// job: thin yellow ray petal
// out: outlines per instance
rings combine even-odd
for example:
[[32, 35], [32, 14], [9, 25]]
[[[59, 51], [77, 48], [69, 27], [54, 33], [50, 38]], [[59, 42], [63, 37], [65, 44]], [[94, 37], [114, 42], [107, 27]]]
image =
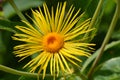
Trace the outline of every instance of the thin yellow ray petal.
[[[62, 25], [60, 30], [64, 30], [68, 24], [72, 16], [73, 12], [73, 11], [76, 9], [72, 7], [74, 6], [71, 6], [63, 21]], [[61, 31], [61, 33], [62, 33], [62, 32]]]
[[35, 45], [36, 44], [20, 44], [22, 45], [18, 45], [13, 48], [16, 49], [28, 47]]
[[26, 38], [33, 39], [37, 41], [42, 41], [42, 37], [40, 36], [33, 36], [25, 34], [20, 34], [16, 33], [14, 36], [22, 38]]
[[[66, 20], [63, 28], [61, 32], [62, 33], [64, 33], [65, 34], [67, 29], [69, 32], [70, 30], [72, 27], [73, 26], [69, 27], [66, 27], [69, 25], [70, 26], [72, 22], [73, 22], [75, 18], [74, 16], [74, 19], [71, 20], [71, 18], [75, 9], [75, 6], [73, 9], [71, 5], [71, 9], [72, 9], [69, 13], [68, 11], [69, 15], [68, 13], [68, 18]], [[78, 11], [79, 13], [79, 10]]]
[[63, 31], [65, 35], [66, 34], [68, 34], [66, 33], [70, 31], [70, 29], [72, 29], [74, 25], [78, 22], [79, 18], [79, 17], [75, 19], [70, 25], [70, 23], [66, 26], [70, 26], [65, 28], [67, 29], [63, 29], [65, 30]]
[[49, 62], [51, 58], [51, 54], [49, 54], [47, 59], [43, 67], [43, 79], [44, 79], [47, 67]]
[[[32, 25], [25, 21], [21, 21], [23, 22], [32, 29], [33, 32], [34, 30], [34, 33], [39, 34], [41, 36], [40, 32], [33, 27]], [[30, 19], [34, 20], [31, 18], [30, 18]]]
[[[87, 55], [89, 52], [93, 52], [95, 49], [88, 46], [72, 46], [70, 47], [78, 49], [82, 51], [88, 52]], [[66, 48], [68, 46], [67, 44]]]
[[49, 22], [49, 21], [51, 18], [50, 13], [46, 4], [44, 2], [43, 6], [45, 14], [46, 18], [45, 16], [47, 22]]
[[52, 13], [52, 18], [50, 19], [50, 23], [52, 31], [53, 32], [55, 32], [56, 28], [55, 26], [54, 13], [53, 7], [52, 6], [51, 15]]
[[40, 74], [43, 69], [43, 64], [41, 64], [40, 69], [39, 67], [38, 75], [40, 75]]
[[42, 56], [43, 58], [44, 53], [40, 53], [40, 55], [39, 55], [26, 64], [23, 68], [28, 67], [26, 66], [30, 67], [34, 65], [35, 64], [37, 64], [38, 60], [40, 60]]
[[60, 65], [62, 72], [66, 71], [65, 70], [65, 68], [62, 62], [62, 60], [61, 60], [59, 55], [57, 53], [57, 55]]
[[45, 77], [46, 71], [45, 67], [43, 70], [43, 74], [42, 79], [46, 78]]
[[37, 67], [38, 66], [34, 66], [33, 68], [32, 66], [30, 72], [33, 73], [36, 71]]
[[47, 59], [47, 58], [49, 55], [50, 54], [46, 52], [45, 51], [43, 56], [42, 56], [37, 64], [38, 66], [42, 64], [44, 64]]
[[23, 56], [28, 54], [29, 56], [30, 52], [34, 52], [34, 53], [43, 51], [44, 50], [40, 49], [35, 48], [37, 49], [32, 49], [20, 50], [22, 49], [18, 50], [15, 50], [14, 53], [20, 56]]
[[[70, 33], [79, 29], [79, 31], [83, 29], [85, 29], [90, 26], [85, 26], [85, 24], [90, 24], [91, 18], [90, 18], [88, 19], [87, 19], [81, 23], [76, 25], [74, 29], [73, 27], [73, 29], [69, 31]], [[81, 15], [85, 15], [83, 14], [85, 13], [81, 14]]]
[[[37, 14], [39, 18], [40, 21], [41, 19], [41, 24], [39, 21], [38, 23], [40, 28], [40, 25], [43, 25], [41, 27], [43, 28], [45, 33], [51, 32], [50, 31], [50, 27], [43, 14], [41, 13], [43, 12], [41, 12]], [[39, 23], [40, 23], [40, 24], [39, 25]]]
[[53, 66], [53, 75], [55, 75], [55, 73], [56, 69], [54, 68], [56, 68], [55, 63], [56, 54], [54, 54]]
[[67, 42], [66, 41], [65, 46], [70, 46], [74, 48], [75, 47], [79, 46], [80, 47], [85, 47], [94, 46], [96, 45], [91, 43], [90, 45], [90, 43], [86, 43], [74, 42]]
[[[66, 34], [78, 21], [81, 18], [81, 15], [78, 17], [76, 18], [77, 15], [78, 15], [79, 12], [80, 12], [80, 10], [77, 11], [77, 12], [66, 26], [64, 26], [66, 28], [61, 31], [62, 33]], [[76, 18], [76, 19], [75, 19]]]
[[91, 22], [88, 22], [83, 25], [79, 27], [78, 25], [79, 28], [78, 28], [74, 30], [74, 29], [69, 32], [64, 36], [67, 37], [68, 37], [78, 33], [84, 31], [86, 31], [89, 26], [89, 23]]
[[[33, 66], [37, 61], [38, 60], [33, 59], [29, 61], [23, 68], [29, 67]], [[31, 66], [29, 66], [30, 64]]]
[[41, 43], [37, 41], [36, 41], [26, 38], [21, 39], [16, 37], [12, 36], [13, 39], [19, 41], [27, 42], [37, 44]]
[[37, 12], [39, 11], [34, 12], [33, 10], [33, 13], [35, 20], [36, 23], [35, 23], [41, 31], [45, 34], [47, 34], [49, 31], [49, 29], [47, 29], [48, 24], [47, 23], [44, 16], [43, 16], [42, 12]]
[[88, 52], [82, 51], [84, 50], [80, 50], [73, 48], [69, 47], [65, 49], [62, 49], [67, 52], [69, 52], [69, 54], [76, 55], [89, 57], [90, 55], [90, 53]]
[[27, 55], [23, 57], [19, 60], [17, 61], [20, 62], [26, 58], [30, 56], [31, 55]]
[[64, 2], [61, 13], [59, 19], [57, 28], [57, 32], [60, 32], [60, 28], [62, 24], [64, 18], [66, 5], [66, 2]]
[[17, 46], [13, 49], [19, 52], [22, 51], [24, 51], [30, 49], [32, 50], [33, 49], [39, 50], [37, 49], [42, 50], [43, 50], [41, 45], [37, 44], [39, 45], [34, 45], [23, 47], [19, 47]]
[[70, 40], [77, 37], [78, 36], [82, 34], [84, 34], [94, 30], [95, 28], [91, 29], [85, 31], [81, 31], [77, 33], [74, 35], [68, 36], [70, 37], [65, 38], [65, 41]]
[[64, 52], [66, 51], [61, 50], [61, 52], [63, 55], [73, 59], [79, 61], [77, 62], [82, 62], [80, 59], [73, 55], [69, 53]]
[[[43, 55], [39, 60], [35, 66], [33, 67], [35, 68], [30, 71], [34, 71], [34, 69], [35, 69], [40, 66], [41, 66], [39, 71], [38, 72], [39, 75], [40, 73], [43, 69], [45, 62], [47, 59], [49, 55]], [[41, 61], [41, 58], [45, 58], [43, 59]], [[31, 66], [31, 65], [30, 64], [30, 66]]]
[[50, 70], [52, 76], [53, 74], [53, 54], [50, 55], [52, 55], [50, 61]]
[[72, 61], [69, 57], [65, 56], [68, 61], [70, 61], [70, 62], [78, 67], [80, 67], [76, 62], [75, 63], [73, 59]]
[[32, 60], [34, 60], [30, 65], [29, 63], [29, 68], [30, 66], [32, 70], [29, 72], [33, 72], [40, 66], [38, 62], [39, 62], [39, 60], [45, 55], [43, 53], [37, 56], [37, 57]]
[[55, 59], [57, 72], [57, 77], [59, 74], [59, 66], [58, 61], [58, 57], [55, 58]]
[[68, 71], [71, 73], [71, 71], [69, 67], [67, 62], [63, 56], [63, 54], [59, 53], [62, 59], [62, 60], [64, 63]]
[[60, 3], [58, 3], [55, 16], [55, 26], [57, 29], [59, 18], [62, 6], [62, 4]]
[[19, 38], [16, 36], [15, 36], [11, 38], [15, 39], [13, 40], [21, 41], [31, 44], [35, 45], [34, 44], [36, 45], [36, 47], [42, 44], [42, 40], [40, 40], [36, 38], [30, 37], [32, 38], [28, 37], [30, 38], [21, 38], [23, 37]]
[[33, 53], [44, 51], [43, 50], [35, 49], [30, 49], [26, 50], [22, 51], [23, 50], [18, 51], [14, 51], [15, 54], [20, 57], [27, 55], [31, 55], [32, 53], [30, 52], [34, 52]]
[[29, 28], [22, 26], [15, 26], [17, 29], [29, 35], [34, 36], [41, 36], [41, 34], [36, 33], [36, 32]]
[[19, 57], [28, 56], [29, 54], [29, 56], [34, 54], [40, 51], [41, 50], [37, 50], [33, 49], [35, 50], [30, 50], [22, 52], [14, 52], [18, 58]]
[[[33, 22], [35, 24], [34, 28], [42, 35], [44, 35], [44, 33], [40, 27], [39, 26], [35, 19], [36, 18], [32, 18], [28, 15], [27, 15]], [[32, 13], [35, 13], [36, 14], [33, 10], [32, 9]], [[38, 11], [38, 13], [39, 13], [39, 12]], [[33, 14], [33, 16], [34, 16], [34, 15]]]
[[41, 32], [44, 34], [46, 34], [47, 29], [46, 31], [45, 27], [42, 22], [43, 19], [41, 19], [41, 15], [38, 11], [37, 13], [33, 11], [33, 15], [35, 20], [33, 20], [34, 23], [37, 27], [39, 31], [40, 29], [40, 33]]
[[51, 18], [50, 13], [46, 4], [43, 4], [44, 11], [45, 15], [46, 25], [47, 23], [46, 28], [50, 30], [48, 31], [52, 31], [50, 29], [51, 26], [50, 25], [50, 20]]
[[38, 50], [42, 50], [40, 45], [40, 48], [39, 46], [37, 47], [38, 46], [34, 47], [36, 46], [30, 46], [26, 47], [18, 47], [16, 50], [14, 47], [15, 52], [19, 52], [22, 53], [22, 51], [24, 52], [31, 51], [29, 50], [33, 51]]

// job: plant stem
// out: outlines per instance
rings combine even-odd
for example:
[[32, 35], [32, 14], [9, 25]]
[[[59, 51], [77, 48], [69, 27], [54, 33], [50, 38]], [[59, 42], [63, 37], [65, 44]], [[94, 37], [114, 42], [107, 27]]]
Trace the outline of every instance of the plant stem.
[[113, 31], [117, 22], [119, 16], [119, 12], [120, 8], [119, 10], [120, 6], [120, 0], [118, 0], [117, 7], [116, 5], [116, 10], [114, 14], [113, 18], [108, 31], [104, 40], [101, 46], [99, 54], [96, 58], [92, 65], [92, 66], [89, 71], [88, 74], [88, 78], [89, 80], [92, 75], [94, 71], [94, 69], [99, 61], [103, 53], [105, 47], [108, 42]]
[[[91, 29], [94, 25], [98, 16], [100, 11], [102, 7], [102, 5], [104, 1], [105, 0], [100, 0], [94, 14], [91, 21], [90, 25], [88, 29]], [[86, 33], [84, 37], [85, 37], [85, 38], [89, 36], [89, 33]]]
[[27, 21], [28, 23], [28, 21], [24, 16], [19, 10], [17, 6], [16, 5], [13, 0], [6, 0], [9, 2], [16, 12], [21, 19], [22, 20]]
[[[20, 71], [7, 67], [0, 64], [0, 70], [5, 72], [10, 73], [16, 75], [20, 75], [32, 77], [37, 77], [38, 75], [38, 73], [32, 73]], [[49, 74], [46, 74], [47, 77], [53, 77]], [[41, 77], [44, 75], [40, 74]]]
[[[19, 71], [20, 70], [12, 69], [12, 68], [0, 64], [0, 71], [4, 71], [4, 72], [10, 73], [15, 75], [20, 75], [20, 76], [28, 76], [28, 77], [38, 77], [38, 78], [43, 76], [43, 74], [39, 74], [39, 77], [38, 77], [38, 73], [30, 73], [30, 72]], [[51, 78], [54, 77], [54, 75], [51, 75], [51, 74], [45, 74], [46, 77], [49, 77]], [[70, 75], [70, 74], [65, 74], [65, 76]], [[59, 77], [63, 77], [63, 75], [59, 76]], [[55, 76], [57, 76], [56, 74]], [[38, 80], [39, 80], [39, 79]]]

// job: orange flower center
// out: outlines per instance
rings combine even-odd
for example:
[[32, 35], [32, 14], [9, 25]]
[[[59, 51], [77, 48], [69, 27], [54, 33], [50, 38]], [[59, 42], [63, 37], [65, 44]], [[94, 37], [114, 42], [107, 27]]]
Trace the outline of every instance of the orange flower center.
[[43, 37], [43, 49], [47, 51], [48, 52], [54, 53], [59, 51], [63, 46], [64, 44], [64, 40], [63, 36], [57, 33], [53, 32], [51, 33], [50, 33]]

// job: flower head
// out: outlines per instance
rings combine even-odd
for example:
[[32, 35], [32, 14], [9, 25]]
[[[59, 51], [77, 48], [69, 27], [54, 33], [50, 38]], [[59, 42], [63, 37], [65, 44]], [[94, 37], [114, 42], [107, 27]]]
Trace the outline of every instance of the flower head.
[[78, 15], [80, 11], [79, 9], [75, 15], [73, 15], [74, 9], [74, 8], [72, 5], [66, 14], [65, 13], [66, 3], [65, 1], [63, 5], [58, 3], [57, 8], [55, 14], [53, 8], [52, 8], [50, 13], [49, 11], [46, 4], [43, 4], [44, 14], [41, 9], [40, 7], [39, 10], [34, 11], [32, 10], [33, 15], [34, 17], [32, 20], [34, 24], [35, 25], [31, 25], [30, 23], [23, 21], [27, 26], [28, 27], [22, 26], [16, 26], [16, 28], [20, 30], [23, 33], [16, 33], [13, 37], [14, 40], [22, 41], [26, 43], [22, 44], [21, 44], [14, 47], [15, 51], [13, 52], [15, 53], [17, 57], [21, 57], [20, 61], [28, 57], [36, 54], [37, 56], [35, 57], [24, 66], [25, 67], [29, 67], [31, 68], [30, 72], [35, 72], [37, 69], [38, 73], [44, 72], [43, 73], [43, 79], [45, 76], [47, 68], [50, 68], [50, 72], [51, 74], [55, 74], [55, 73], [59, 74], [59, 71], [65, 72], [66, 71], [71, 72], [70, 66], [69, 66], [68, 62], [69, 62], [77, 66], [80, 66], [76, 63], [78, 62], [82, 62], [82, 60], [77, 57], [82, 56], [86, 56], [86, 57], [90, 56], [89, 51], [90, 46], [94, 45], [92, 44], [86, 43], [82, 41], [84, 39], [82, 38], [77, 38], [77, 37], [89, 32], [93, 30], [94, 29], [88, 29], [90, 21], [90, 19], [85, 20], [85, 21], [80, 24], [76, 25], [79, 20], [81, 19], [82, 15], [78, 16]]

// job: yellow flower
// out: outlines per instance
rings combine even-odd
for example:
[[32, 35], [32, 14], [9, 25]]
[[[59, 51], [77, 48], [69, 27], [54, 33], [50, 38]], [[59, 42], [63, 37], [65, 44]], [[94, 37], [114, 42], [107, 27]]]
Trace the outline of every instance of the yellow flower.
[[82, 38], [78, 38], [78, 36], [85, 34], [93, 30], [94, 29], [88, 29], [90, 21], [90, 19], [85, 20], [85, 21], [78, 25], [75, 24], [81, 19], [81, 18], [83, 14], [79, 16], [78, 15], [80, 11], [79, 9], [75, 15], [73, 15], [74, 9], [74, 8], [75, 7], [71, 6], [67, 13], [65, 13], [66, 3], [65, 1], [63, 5], [63, 7], [61, 3], [58, 3], [56, 11], [56, 13], [55, 14], [53, 8], [52, 8], [50, 13], [49, 11], [46, 4], [43, 4], [44, 14], [41, 9], [40, 7], [39, 10], [32, 11], [34, 18], [34, 19], [31, 18], [34, 24], [35, 25], [31, 25], [30, 23], [23, 21], [27, 26], [17, 26], [15, 27], [21, 31], [21, 33], [16, 33], [13, 37], [14, 40], [23, 41], [24, 43], [14, 47], [15, 51], [13, 52], [15, 53], [17, 57], [21, 57], [20, 61], [28, 57], [36, 54], [35, 58], [34, 58], [25, 65], [24, 68], [26, 67], [30, 67], [31, 68], [30, 72], [35, 72], [37, 69], [38, 73], [44, 72], [43, 73], [43, 79], [45, 76], [47, 68], [50, 68], [50, 71], [51, 75], [57, 73], [55, 74], [59, 74], [60, 69], [63, 73], [67, 71], [70, 72], [71, 72], [70, 66], [69, 66], [68, 62], [69, 62], [77, 66], [79, 66], [78, 62], [82, 62], [82, 60], [77, 57], [82, 56], [86, 56], [86, 57], [90, 56], [89, 52], [91, 47], [93, 44], [86, 43], [82, 41], [84, 39]]

